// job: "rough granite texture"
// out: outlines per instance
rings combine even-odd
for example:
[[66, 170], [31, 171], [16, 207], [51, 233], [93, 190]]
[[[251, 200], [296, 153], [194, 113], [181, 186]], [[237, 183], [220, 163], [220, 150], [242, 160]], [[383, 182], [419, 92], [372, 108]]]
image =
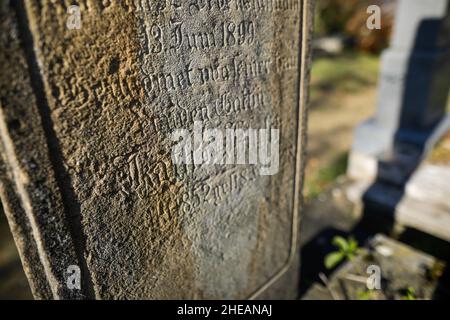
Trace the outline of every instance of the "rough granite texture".
[[[300, 214], [304, 159], [308, 70], [312, 2], [297, 0], [265, 0], [262, 8], [252, 1], [224, 0], [207, 2], [191, 0], [165, 1], [77, 1], [81, 11], [82, 28], [71, 30], [67, 28], [67, 8], [74, 1], [1, 1], [0, 62], [3, 68], [0, 78], [0, 195], [35, 298], [78, 299], [132, 299], [295, 298], [298, 282], [297, 226]], [[192, 129], [194, 120], [201, 120], [208, 128], [280, 128], [280, 167], [277, 175], [261, 176], [257, 167], [249, 165], [217, 165], [201, 166], [173, 165], [170, 136], [176, 128]], [[68, 265], [79, 265], [82, 276], [81, 290], [66, 288]]]

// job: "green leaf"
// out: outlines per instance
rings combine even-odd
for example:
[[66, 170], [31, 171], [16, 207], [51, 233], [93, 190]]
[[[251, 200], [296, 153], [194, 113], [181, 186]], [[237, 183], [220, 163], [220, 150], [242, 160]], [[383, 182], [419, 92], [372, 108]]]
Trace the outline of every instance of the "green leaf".
[[348, 250], [352, 252], [356, 251], [356, 250], [358, 247], [358, 243], [352, 236], [350, 239], [349, 237], [348, 244]]
[[352, 252], [347, 252], [345, 255], [347, 259], [351, 261], [352, 260], [356, 257], [356, 253]]
[[332, 241], [333, 245], [337, 246], [340, 250], [345, 251], [347, 251], [349, 246], [347, 240], [340, 236], [335, 236]]
[[401, 298], [404, 300], [416, 300], [417, 298], [415, 294], [415, 289], [412, 287], [408, 287], [406, 291], [406, 294]]
[[364, 291], [361, 291], [357, 293], [357, 296], [358, 300], [370, 300], [372, 296], [372, 291], [368, 290]]
[[327, 269], [331, 269], [335, 267], [338, 263], [342, 261], [344, 257], [344, 254], [341, 252], [332, 252], [325, 256], [324, 261], [325, 266]]

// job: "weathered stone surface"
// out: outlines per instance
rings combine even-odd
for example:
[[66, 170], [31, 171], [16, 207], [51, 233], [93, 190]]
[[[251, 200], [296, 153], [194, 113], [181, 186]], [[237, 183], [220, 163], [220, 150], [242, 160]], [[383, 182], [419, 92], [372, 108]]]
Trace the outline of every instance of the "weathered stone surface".
[[38, 96], [34, 94], [31, 77], [26, 55], [22, 50], [18, 36], [20, 27], [15, 10], [6, 4], [1, 7], [1, 40], [0, 60], [4, 68], [0, 79], [1, 105], [0, 111], [1, 161], [0, 174], [1, 178], [0, 193], [3, 207], [9, 221], [27, 275], [35, 298], [65, 297], [70, 298], [79, 297], [78, 293], [66, 290], [64, 274], [66, 264], [78, 264], [74, 248], [66, 222], [61, 200], [48, 152], [44, 128], [37, 105]]
[[[295, 297], [298, 260], [296, 246], [303, 164], [305, 110], [311, 2], [296, 0], [237, 1], [142, 1], [80, 1], [82, 28], [71, 30], [66, 27], [70, 1], [6, 1], [2, 7], [1, 62], [9, 68], [1, 75], [1, 196], [35, 296], [39, 298], [204, 298]], [[191, 129], [195, 120], [203, 121], [206, 128], [280, 128], [279, 172], [264, 177], [255, 165], [175, 165], [171, 156], [173, 144], [170, 138], [175, 129]], [[79, 265], [82, 275], [81, 290], [69, 290], [66, 285], [68, 265]]]

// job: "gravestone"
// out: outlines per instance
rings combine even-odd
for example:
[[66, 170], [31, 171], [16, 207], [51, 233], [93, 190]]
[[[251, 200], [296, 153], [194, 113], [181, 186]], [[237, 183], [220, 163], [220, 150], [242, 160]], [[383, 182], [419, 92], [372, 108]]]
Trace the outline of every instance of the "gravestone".
[[[295, 298], [297, 289], [298, 261], [297, 241], [305, 140], [305, 112], [312, 2], [297, 0], [168, 0], [86, 1], [70, 1], [3, 1], [1, 8], [0, 61], [4, 68], [0, 79], [1, 199], [35, 298], [159, 299], [170, 298]], [[238, 160], [232, 157], [223, 162], [206, 161], [209, 153], [196, 140], [196, 134], [205, 139], [206, 132], [243, 133], [234, 143], [246, 148]], [[174, 149], [179, 141], [172, 136], [178, 132], [194, 134], [193, 159], [178, 162]], [[262, 142], [267, 132], [275, 149], [265, 150]], [[225, 145], [227, 155], [235, 155], [235, 150]], [[269, 161], [261, 155], [272, 151]]]
[[400, 0], [398, 4], [394, 32], [390, 47], [383, 53], [381, 63], [377, 110], [372, 118], [357, 127], [349, 161], [349, 176], [360, 181], [372, 182], [377, 178], [398, 186], [404, 185], [432, 143], [438, 140], [438, 136], [446, 131], [450, 123], [446, 117], [446, 109], [450, 83], [450, 5], [449, 0]]

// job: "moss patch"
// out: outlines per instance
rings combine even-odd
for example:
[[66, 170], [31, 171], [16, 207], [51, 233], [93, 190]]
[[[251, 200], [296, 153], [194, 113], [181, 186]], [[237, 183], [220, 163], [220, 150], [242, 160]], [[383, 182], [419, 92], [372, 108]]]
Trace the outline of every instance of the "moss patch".
[[438, 143], [429, 156], [428, 161], [429, 162], [433, 164], [444, 165], [450, 165], [450, 131], [444, 135], [444, 136]]

